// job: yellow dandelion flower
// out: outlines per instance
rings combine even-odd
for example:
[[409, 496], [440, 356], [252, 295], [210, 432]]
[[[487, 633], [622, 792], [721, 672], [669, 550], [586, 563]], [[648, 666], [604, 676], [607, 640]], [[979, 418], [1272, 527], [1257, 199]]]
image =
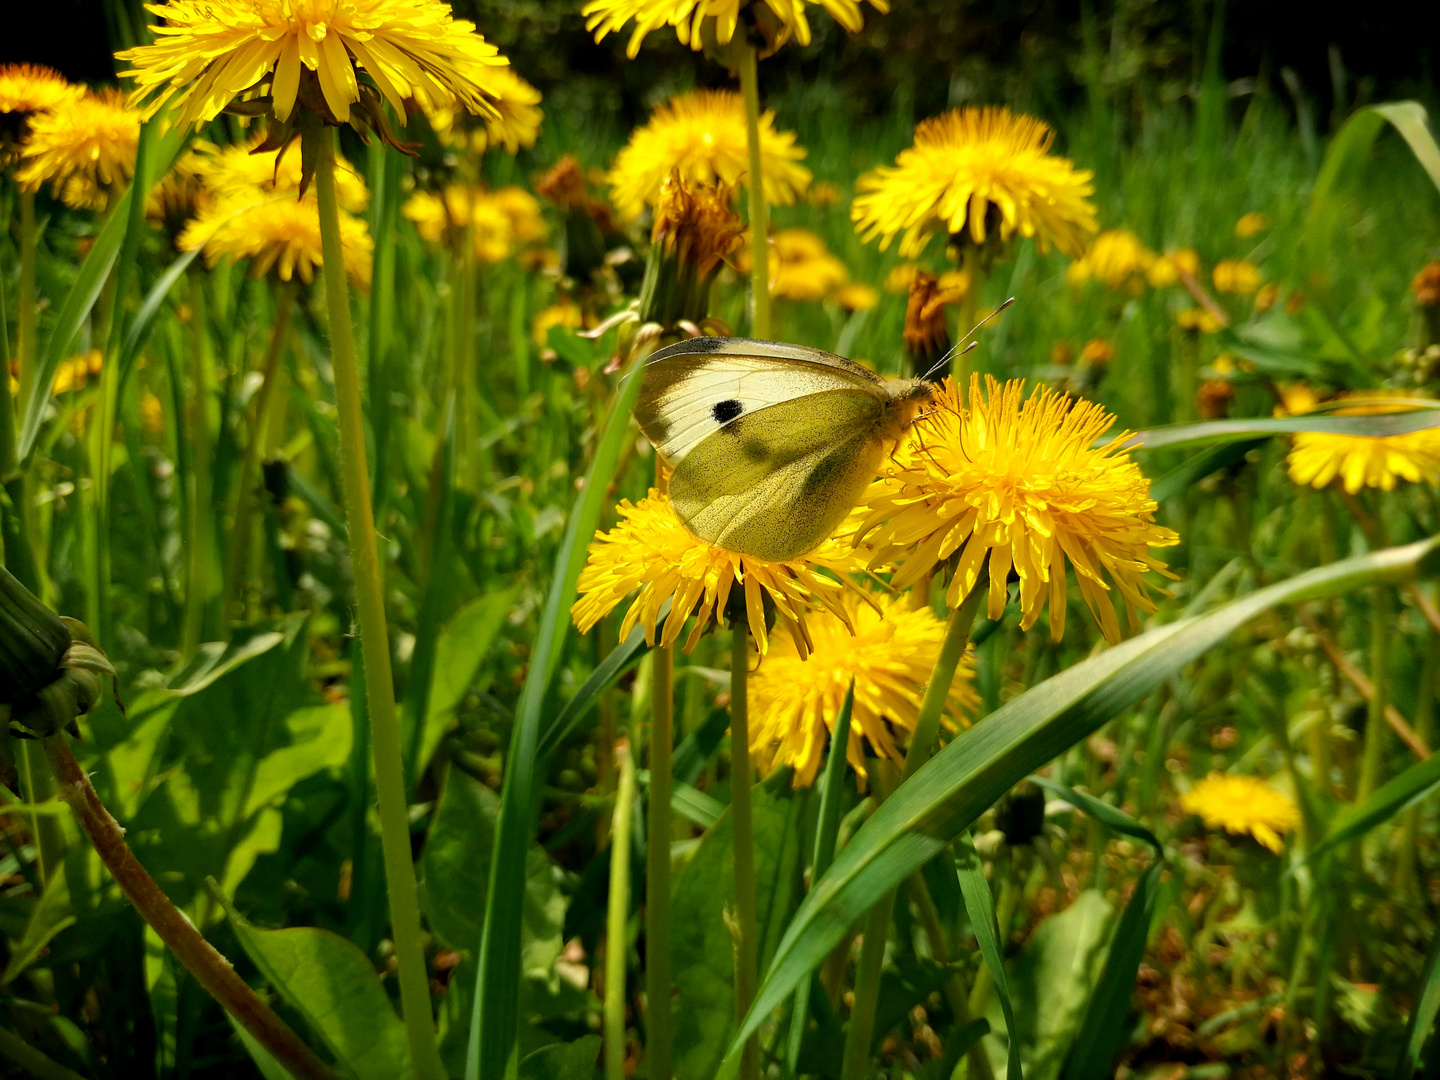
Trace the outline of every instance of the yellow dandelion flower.
[[897, 265], [887, 273], [884, 284], [884, 290], [889, 293], [900, 294], [906, 294], [910, 292], [917, 275], [922, 272], [922, 268], [914, 263], [906, 262]]
[[1155, 258], [1147, 271], [1147, 281], [1153, 288], [1163, 288], [1179, 282], [1182, 271], [1193, 277], [1198, 275], [1200, 266], [1198, 253], [1194, 249], [1184, 248], [1171, 251]]
[[[1310, 432], [1296, 433], [1287, 461], [1291, 481], [1321, 489], [1338, 478], [1347, 493], [1353, 495], [1365, 487], [1393, 490], [1399, 480], [1440, 485], [1440, 428], [1432, 428], [1401, 435], [1361, 436]], [[1395, 403], [1376, 402], [1334, 409], [1327, 414], [1336, 416], [1379, 415], [1410, 411], [1404, 400], [1412, 394], [1389, 393]], [[1282, 392], [1286, 410], [1293, 415], [1311, 411], [1316, 403], [1309, 388], [1290, 388]], [[1361, 396], [1373, 399], [1381, 393], [1373, 390], [1360, 395], [1343, 393], [1340, 398]]]
[[1232, 834], [1249, 835], [1271, 851], [1279, 855], [1283, 847], [1282, 834], [1298, 827], [1301, 819], [1297, 806], [1290, 798], [1257, 777], [1212, 773], [1196, 783], [1180, 798], [1180, 806], [1185, 812], [1199, 816], [1207, 829], [1222, 829]]
[[838, 288], [834, 294], [835, 301], [844, 309], [852, 312], [867, 311], [876, 307], [880, 300], [880, 293], [871, 286], [863, 283], [849, 283]]
[[1105, 338], [1097, 338], [1087, 341], [1080, 351], [1078, 359], [1082, 365], [1102, 365], [1110, 363], [1114, 358], [1116, 350], [1113, 342]]
[[829, 206], [838, 203], [843, 195], [839, 185], [829, 181], [821, 181], [811, 185], [807, 193], [807, 201], [811, 204], [817, 206]]
[[100, 349], [92, 349], [87, 353], [75, 356], [58, 364], [52, 384], [52, 394], [58, 396], [62, 394], [84, 389], [90, 379], [100, 374], [103, 358]]
[[1259, 212], [1250, 212], [1243, 215], [1236, 223], [1234, 231], [1237, 238], [1246, 239], [1253, 237], [1269, 229], [1270, 225], [1270, 220], [1266, 214]]
[[402, 215], [414, 224], [419, 235], [429, 243], [440, 243], [451, 229], [461, 222], [452, 221], [445, 197], [429, 191], [416, 191], [406, 200], [401, 210]]
[[401, 118], [408, 100], [428, 111], [457, 102], [476, 114], [493, 114], [494, 106], [485, 82], [489, 69], [509, 63], [465, 20], [453, 19], [450, 6], [435, 0], [174, 0], [146, 7], [166, 22], [153, 28], [157, 41], [116, 54], [134, 67], [120, 73], [135, 80], [134, 102], [148, 101], [147, 116], [169, 101], [183, 102], [179, 123], [197, 125], [216, 117], [233, 99], [267, 83], [275, 117], [283, 123], [289, 120], [297, 103], [323, 102], [331, 117], [342, 123], [350, 122], [352, 104], [366, 105], [356, 71], [362, 69]]
[[507, 66], [486, 68], [482, 83], [495, 99], [493, 113], [480, 118], [478, 127], [464, 121], [462, 112], [451, 106], [442, 106], [430, 111], [428, 118], [438, 137], [445, 144], [482, 153], [491, 146], [498, 146], [512, 154], [535, 144], [544, 115], [539, 107], [542, 93]]
[[[792, 36], [802, 45], [810, 44], [811, 34], [806, 8], [807, 3], [822, 5], [848, 32], [857, 33], [863, 28], [863, 18], [858, 0], [765, 0], [764, 5], [746, 0], [591, 0], [582, 9], [588, 31], [593, 31], [597, 43], [632, 21], [636, 22], [625, 52], [632, 59], [637, 56], [641, 42], [651, 32], [667, 25], [674, 28], [680, 42], [700, 51], [708, 39], [725, 46], [733, 39], [742, 8], [749, 7], [756, 13], [755, 22], [768, 39], [764, 55], [772, 52]], [[883, 13], [889, 11], [888, 0], [868, 0], [872, 7]]]
[[890, 562], [900, 567], [891, 583], [902, 589], [931, 573], [941, 561], [958, 556], [947, 600], [953, 608], [975, 585], [988, 559], [990, 619], [1002, 616], [1012, 567], [1020, 579], [1021, 629], [1033, 627], [1049, 596], [1051, 636], [1060, 641], [1066, 614], [1066, 561], [1074, 567], [1081, 594], [1109, 642], [1119, 641], [1120, 631], [1110, 593], [1117, 589], [1135, 625], [1137, 611], [1155, 611], [1144, 574], [1150, 569], [1173, 577], [1146, 549], [1178, 544], [1178, 534], [1153, 523], [1156, 504], [1149, 496], [1149, 483], [1124, 447], [1130, 433], [1124, 431], [1102, 446], [1093, 445], [1115, 420], [1099, 406], [1038, 387], [1026, 399], [1022, 379], [1000, 384], [988, 376], [983, 396], [978, 376], [971, 380], [968, 409], [951, 379], [938, 387], [930, 410], [918, 420], [862, 503], [867, 511], [859, 536], [872, 551], [871, 567]]
[[30, 119], [30, 133], [22, 152], [22, 164], [16, 176], [19, 183], [32, 191], [47, 183], [67, 205], [78, 208], [104, 209], [111, 190], [125, 184], [132, 173], [137, 150], [140, 126], [140, 115], [126, 107], [120, 91], [108, 90], [65, 99], [44, 112], [34, 113]]
[[1191, 307], [1175, 312], [1175, 319], [1178, 327], [1183, 330], [1200, 333], [1217, 333], [1222, 327], [1222, 323], [1215, 313], [1205, 308], [1197, 307]]
[[[624, 217], [633, 218], [656, 201], [665, 178], [676, 168], [687, 183], [737, 185], [749, 168], [744, 107], [740, 94], [731, 91], [703, 90], [680, 95], [655, 110], [648, 122], [633, 132], [626, 146], [621, 150], [608, 177], [616, 208]], [[811, 181], [810, 171], [797, 163], [807, 155], [792, 132], [776, 131], [773, 112], [767, 111], [760, 118], [759, 126], [764, 194], [769, 205], [790, 205]]]
[[[224, 201], [238, 199], [259, 202], [278, 195], [299, 193], [302, 181], [302, 151], [297, 141], [278, 151], [260, 151], [264, 138], [257, 137], [244, 144], [221, 147], [204, 140], [195, 140], [190, 151], [177, 162], [176, 168], [194, 172], [217, 199]], [[342, 210], [354, 214], [362, 212], [368, 205], [369, 193], [364, 180], [352, 164], [337, 154], [335, 161], [335, 177], [337, 202]]]
[[1110, 289], [1130, 288], [1138, 291], [1148, 278], [1148, 275], [1157, 257], [1145, 247], [1134, 233], [1126, 229], [1107, 230], [1097, 236], [1082, 258], [1072, 263], [1067, 269], [1067, 279], [1071, 284], [1079, 285], [1096, 278]]
[[[774, 232], [770, 238], [769, 262], [770, 292], [773, 297], [801, 301], [820, 301], [848, 282], [849, 272], [845, 264], [831, 254], [818, 234], [802, 229], [787, 229]], [[746, 262], [742, 259], [740, 263], [743, 270]]]
[[[733, 589], [737, 587], [746, 609], [749, 627], [762, 657], [769, 649], [765, 612], [767, 597], [799, 655], [808, 656], [813, 646], [806, 615], [821, 608], [848, 625], [851, 614], [842, 601], [849, 584], [844, 575], [860, 572], [864, 562], [847, 544], [833, 539], [803, 557], [783, 562], [769, 562], [706, 544], [685, 529], [664, 495], [653, 490], [636, 505], [624, 500], [616, 509], [621, 520], [612, 531], [596, 533], [578, 583], [579, 598], [570, 610], [576, 626], [585, 634], [630, 594], [639, 591], [620, 626], [621, 641], [638, 625], [644, 626], [648, 643], [656, 645], [658, 613], [667, 599], [672, 605], [659, 642], [668, 646], [678, 642], [685, 620], [694, 614], [695, 623], [683, 647], [690, 651], [705, 631], [722, 620]], [[821, 571], [843, 576], [839, 581]]]
[[[848, 622], [828, 612], [817, 613], [809, 622], [814, 649], [806, 660], [788, 639], [779, 639], [750, 681], [751, 751], [769, 769], [787, 765], [795, 768], [794, 786], [812, 785], [852, 679], [855, 692], [846, 757], [859, 775], [865, 776], [864, 747], [867, 742], [875, 755], [903, 764], [902, 742], [914, 730], [921, 704], [945, 634], [944, 624], [927, 608], [911, 610], [904, 599], [881, 595], [864, 598], [849, 593], [843, 600]], [[947, 716], [952, 724], [979, 703], [973, 689], [973, 659], [968, 653], [952, 681], [947, 702]]]
[[0, 65], [0, 167], [16, 161], [29, 131], [30, 114], [45, 111], [84, 95], [84, 87], [69, 83], [61, 74], [47, 67], [29, 64]]
[[543, 348], [547, 347], [549, 330], [556, 326], [573, 329], [580, 329], [584, 324], [583, 315], [580, 308], [567, 298], [540, 311], [535, 317], [532, 323], [532, 337], [538, 347]]
[[[313, 282], [315, 269], [323, 264], [318, 207], [313, 193], [302, 199], [278, 195], [259, 203], [234, 198], [221, 200], [191, 221], [176, 243], [184, 251], [203, 247], [207, 263], [212, 266], [226, 255], [249, 260], [251, 276], [260, 277], [274, 270], [282, 280], [290, 281], [297, 272], [305, 283]], [[373, 244], [364, 220], [342, 212], [339, 220], [344, 269], [351, 280], [363, 287], [369, 287]]]
[[1041, 120], [1000, 107], [964, 108], [922, 122], [915, 131], [914, 145], [897, 156], [895, 167], [880, 167], [860, 177], [850, 216], [867, 241], [880, 236], [883, 249], [902, 231], [901, 257], [915, 257], [937, 231], [963, 237], [980, 246], [993, 237], [1003, 244], [1015, 236], [1034, 237], [1043, 251], [1051, 245], [1074, 257], [1085, 249], [1085, 234], [1097, 231], [1096, 212], [1088, 197], [1093, 194], [1092, 173], [1076, 169], [1070, 161], [1049, 153], [1054, 131]]
[[157, 435], [163, 432], [165, 428], [165, 418], [164, 407], [159, 397], [147, 389], [142, 393], [139, 404], [142, 426], [147, 433]]
[[1262, 285], [1256, 294], [1254, 304], [1255, 311], [1262, 314], [1273, 309], [1278, 301], [1280, 293], [1280, 285], [1273, 282]]
[[463, 227], [469, 222], [477, 258], [486, 263], [498, 263], [508, 258], [522, 248], [542, 241], [548, 232], [538, 200], [524, 189], [512, 186], [492, 191], [478, 186], [449, 185], [439, 194], [421, 191], [413, 193], [402, 207], [402, 214], [414, 223], [423, 239], [435, 243], [456, 238]]
[[1261, 270], [1248, 260], [1234, 260], [1226, 259], [1217, 263], [1212, 272], [1212, 279], [1217, 290], [1222, 293], [1230, 293], [1248, 295], [1255, 292], [1260, 286], [1262, 279]]

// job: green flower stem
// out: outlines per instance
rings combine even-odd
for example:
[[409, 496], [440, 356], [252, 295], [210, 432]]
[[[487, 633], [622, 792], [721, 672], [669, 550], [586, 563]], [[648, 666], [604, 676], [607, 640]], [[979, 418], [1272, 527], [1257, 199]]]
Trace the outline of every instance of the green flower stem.
[[194, 655], [203, 636], [205, 606], [211, 595], [212, 575], [212, 509], [211, 504], [213, 443], [210, 434], [210, 390], [212, 383], [207, 337], [207, 308], [203, 281], [198, 274], [190, 276], [191, 316], [190, 328], [192, 339], [189, 350], [192, 364], [187, 436], [191, 452], [191, 484], [188, 507], [186, 597], [182, 623], [181, 655], [187, 657]]
[[[1436, 673], [1440, 666], [1440, 635], [1432, 629], [1427, 632], [1419, 678], [1420, 684], [1416, 705], [1415, 727], [1417, 736], [1428, 746], [1434, 746]], [[1395, 877], [1397, 892], [1413, 894], [1418, 890], [1418, 854], [1420, 807], [1412, 806], [1402, 815], [1402, 837]]]
[[627, 745], [623, 741], [614, 748], [620, 776], [613, 816], [604, 980], [605, 992], [603, 1007], [604, 1037], [604, 1060], [606, 1080], [624, 1080], [626, 1051], [626, 972], [632, 818], [636, 784], [634, 764]]
[[36, 229], [34, 192], [22, 187], [19, 194], [20, 212], [19, 244], [20, 264], [17, 304], [17, 357], [19, 392], [19, 401], [29, 403], [35, 376], [37, 308], [36, 301]]
[[[841, 1071], [842, 1080], [863, 1080], [868, 1069], [880, 980], [889, 925], [896, 898], [895, 890], [890, 890], [871, 910], [866, 918]], [[986, 592], [987, 577], [983, 574], [960, 605], [951, 612], [944, 639], [923, 699], [900, 779], [903, 785], [932, 755], [938, 735], [940, 718], [981, 602]]]
[[245, 619], [244, 582], [248, 560], [256, 471], [267, 430], [273, 393], [291, 315], [293, 287], [291, 283], [281, 281], [274, 288], [275, 320], [261, 368], [262, 378], [251, 413], [250, 433], [243, 453], [239, 475], [222, 591], [222, 634], [228, 638], [230, 621]]
[[739, 60], [741, 88], [745, 106], [748, 156], [748, 171], [747, 182], [749, 201], [752, 294], [753, 299], [752, 336], [759, 339], [769, 339], [771, 332], [771, 301], [768, 282], [767, 220], [759, 132], [758, 58], [754, 45], [747, 40], [741, 44]]
[[1391, 628], [1394, 617], [1394, 602], [1392, 589], [1386, 584], [1374, 588], [1372, 603], [1371, 659], [1371, 679], [1373, 693], [1369, 701], [1360, 774], [1356, 791], [1356, 804], [1364, 801], [1379, 785], [1387, 739], [1387, 722], [1385, 714], [1387, 699]]
[[437, 1049], [423, 949], [403, 776], [403, 755], [394, 695], [381, 572], [373, 517], [358, 366], [342, 252], [334, 175], [334, 136], [328, 130], [318, 134], [316, 181], [340, 443], [339, 457], [367, 693], [382, 849], [403, 1014], [416, 1075], [421, 1080], [442, 1080], [445, 1074]]
[[[758, 976], [758, 953], [753, 819], [751, 798], [752, 776], [749, 746], [747, 681], [749, 658], [749, 636], [747, 624], [737, 619], [732, 622], [731, 673], [731, 804], [733, 836], [733, 873], [735, 889], [735, 991], [737, 1024], [747, 1014], [756, 992]], [[738, 1080], [759, 1080], [759, 1036], [751, 1036], [743, 1047]]]
[[670, 899], [671, 804], [674, 726], [673, 689], [674, 649], [661, 646], [652, 650], [651, 715], [646, 874], [647, 1071], [650, 1080], [670, 1080], [672, 1069]]
[[70, 805], [82, 829], [124, 893], [173, 954], [226, 1010], [298, 1080], [336, 1080], [335, 1073], [276, 1015], [234, 971], [229, 961], [205, 940], [188, 918], [176, 908], [126, 845], [123, 831], [101, 802], [88, 777], [72, 753], [63, 733], [43, 739], [44, 750], [64, 800]]
[[50, 1058], [18, 1035], [0, 1026], [0, 1053], [7, 1057], [41, 1080], [85, 1080], [85, 1078]]

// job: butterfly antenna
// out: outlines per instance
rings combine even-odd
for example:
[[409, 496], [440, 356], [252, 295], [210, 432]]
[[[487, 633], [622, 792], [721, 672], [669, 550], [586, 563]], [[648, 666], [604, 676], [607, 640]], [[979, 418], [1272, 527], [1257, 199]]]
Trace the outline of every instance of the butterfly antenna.
[[1015, 297], [1010, 297], [982, 319], [932, 366], [922, 378], [928, 379], [947, 364], [956, 354], [963, 355], [977, 347], [978, 343], [974, 338], [979, 329], [1015, 302]]

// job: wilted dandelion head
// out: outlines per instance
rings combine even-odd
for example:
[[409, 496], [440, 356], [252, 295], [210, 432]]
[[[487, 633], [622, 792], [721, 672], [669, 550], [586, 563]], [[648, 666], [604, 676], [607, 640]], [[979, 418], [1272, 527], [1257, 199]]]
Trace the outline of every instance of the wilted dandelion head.
[[111, 190], [127, 182], [133, 170], [138, 144], [140, 124], [139, 114], [126, 107], [123, 95], [114, 89], [67, 98], [29, 118], [30, 132], [23, 149], [17, 180], [32, 191], [45, 184], [70, 207], [100, 209], [106, 205]]
[[[639, 215], [647, 205], [653, 205], [667, 176], [676, 169], [687, 183], [737, 185], [748, 169], [745, 116], [742, 96], [730, 91], [702, 90], [680, 95], [656, 109], [647, 123], [636, 129], [617, 157], [609, 176], [615, 207], [628, 219]], [[768, 203], [789, 205], [810, 182], [811, 173], [797, 162], [805, 158], [805, 150], [797, 145], [794, 132], [776, 132], [772, 111], [761, 115], [759, 127], [764, 192]]]
[[[667, 25], [675, 29], [679, 41], [698, 51], [711, 42], [724, 46], [731, 42], [745, 10], [745, 17], [751, 20], [767, 41], [761, 55], [768, 55], [793, 36], [802, 45], [810, 44], [811, 34], [806, 8], [808, 3], [821, 5], [848, 31], [855, 34], [863, 28], [863, 16], [858, 0], [765, 0], [764, 4], [748, 0], [591, 0], [582, 8], [587, 30], [593, 31], [598, 43], [611, 33], [617, 33], [633, 20], [635, 25], [625, 52], [632, 59], [637, 56], [642, 40], [651, 32]], [[888, 0], [868, 0], [872, 7], [883, 13], [889, 11]]]
[[1155, 611], [1144, 574], [1151, 569], [1172, 577], [1147, 549], [1178, 544], [1177, 534], [1154, 523], [1148, 482], [1124, 448], [1129, 433], [1122, 433], [1101, 447], [1093, 445], [1115, 420], [1100, 407], [1038, 387], [1026, 398], [1021, 379], [1002, 384], [987, 376], [984, 393], [977, 376], [971, 381], [968, 406], [949, 378], [936, 390], [932, 408], [918, 420], [867, 494], [860, 537], [872, 553], [871, 565], [897, 564], [893, 585], [901, 589], [926, 577], [943, 561], [957, 555], [948, 601], [956, 607], [989, 564], [988, 616], [995, 620], [1003, 614], [1011, 569], [1019, 577], [1022, 630], [1033, 626], [1049, 598], [1051, 637], [1062, 638], [1066, 611], [1066, 562], [1073, 566], [1080, 592], [1109, 642], [1119, 641], [1120, 631], [1111, 592], [1118, 591], [1135, 626], [1138, 611]]
[[535, 144], [543, 118], [541, 107], [542, 93], [507, 66], [485, 67], [482, 84], [492, 98], [494, 109], [479, 116], [476, 121], [467, 122], [468, 113], [455, 106], [440, 106], [429, 112], [428, 118], [439, 139], [448, 145], [481, 153], [495, 145], [512, 154]]
[[[203, 248], [207, 263], [212, 266], [226, 256], [249, 260], [251, 276], [260, 277], [273, 272], [285, 282], [297, 275], [307, 284], [313, 281], [315, 270], [324, 264], [318, 206], [313, 194], [301, 199], [277, 194], [259, 202], [234, 198], [219, 200], [192, 220], [176, 242], [183, 251]], [[342, 257], [347, 276], [358, 285], [369, 287], [373, 244], [364, 220], [343, 212], [339, 216]]]
[[[751, 751], [771, 768], [789, 765], [795, 770], [794, 785], [803, 786], [813, 783], [852, 679], [856, 685], [850, 733], [845, 751], [848, 762], [864, 777], [864, 746], [868, 743], [873, 754], [901, 764], [905, 737], [914, 730], [922, 701], [945, 635], [945, 627], [927, 607], [912, 610], [903, 598], [880, 595], [862, 597], [851, 592], [842, 599], [847, 622], [828, 612], [816, 613], [808, 623], [814, 647], [806, 660], [788, 639], [779, 639], [750, 681]], [[950, 686], [946, 713], [953, 722], [979, 702], [972, 688], [974, 662], [967, 654]]]
[[[352, 105], [383, 123], [376, 91], [403, 117], [409, 101], [428, 111], [457, 103], [476, 114], [494, 114], [494, 92], [485, 84], [489, 68], [508, 63], [467, 21], [452, 18], [450, 6], [435, 0], [174, 0], [146, 7], [166, 22], [153, 28], [157, 41], [116, 54], [133, 67], [121, 74], [136, 80], [135, 101], [148, 101], [148, 115], [172, 99], [182, 104], [181, 125], [210, 121], [235, 99], [259, 89], [268, 93], [274, 118], [285, 124], [298, 103], [339, 123], [351, 122]], [[356, 78], [363, 71], [369, 83]]]
[[953, 279], [948, 288], [934, 275], [916, 268], [911, 275], [903, 337], [907, 349], [912, 357], [927, 364], [934, 362], [950, 348], [951, 342], [947, 306], [962, 301], [968, 289], [968, 280], [962, 283]]
[[1274, 853], [1280, 853], [1283, 846], [1281, 834], [1292, 830], [1300, 824], [1300, 813], [1292, 800], [1259, 778], [1247, 776], [1212, 773], [1196, 783], [1181, 797], [1180, 804], [1183, 811], [1199, 816], [1207, 829], [1223, 829], [1232, 834], [1249, 835]]
[[1135, 234], [1127, 229], [1106, 230], [1095, 238], [1083, 256], [1067, 267], [1067, 280], [1076, 286], [1095, 278], [1111, 289], [1129, 288], [1138, 292], [1147, 281], [1149, 273], [1157, 257], [1146, 248]]
[[994, 240], [1004, 244], [1016, 236], [1034, 237], [1042, 250], [1052, 245], [1068, 255], [1078, 256], [1085, 248], [1085, 234], [1096, 231], [1096, 212], [1088, 197], [1094, 192], [1090, 172], [1076, 169], [1069, 160], [1049, 153], [1054, 133], [1044, 121], [999, 107], [966, 107], [923, 121], [916, 129], [913, 147], [901, 152], [894, 167], [880, 167], [858, 178], [851, 217], [867, 241], [880, 236], [882, 249], [903, 232], [899, 250], [902, 257], [916, 257], [935, 233], [944, 232], [980, 247]]
[[734, 188], [723, 182], [718, 184], [688, 183], [677, 168], [664, 181], [656, 204], [652, 232], [652, 242], [662, 246], [667, 253], [694, 267], [699, 276], [708, 276], [724, 260], [738, 251], [742, 245], [743, 224], [733, 208]]
[[[1296, 433], [1287, 461], [1291, 481], [1320, 489], [1337, 480], [1351, 496], [1366, 487], [1392, 491], [1400, 480], [1440, 485], [1440, 428], [1429, 428], [1407, 434], [1383, 436], [1363, 436], [1313, 432]], [[1360, 394], [1343, 394], [1339, 397], [1370, 399], [1366, 403], [1334, 409], [1329, 416], [1357, 416], [1390, 414], [1412, 410], [1405, 400], [1411, 394], [1371, 390]], [[1307, 386], [1286, 390], [1285, 411], [1299, 415], [1311, 411], [1318, 402]], [[1374, 401], [1383, 395], [1393, 401]]]
[[[585, 634], [632, 593], [636, 594], [620, 626], [622, 641], [637, 624], [645, 628], [647, 641], [671, 646], [679, 640], [685, 620], [694, 614], [695, 623], [683, 647], [688, 652], [707, 629], [720, 623], [737, 588], [736, 602], [743, 601], [750, 631], [762, 656], [770, 650], [766, 625], [767, 600], [800, 656], [808, 656], [813, 647], [806, 616], [823, 609], [848, 626], [851, 614], [842, 601], [849, 584], [843, 575], [860, 572], [864, 561], [846, 544], [832, 540], [803, 557], [779, 563], [758, 559], [704, 543], [685, 528], [664, 496], [653, 489], [639, 504], [622, 501], [616, 510], [621, 520], [612, 531], [596, 533], [578, 583], [580, 596], [570, 610], [576, 626]], [[672, 605], [661, 634], [656, 627], [665, 601]], [[838, 581], [821, 570], [842, 576]]]

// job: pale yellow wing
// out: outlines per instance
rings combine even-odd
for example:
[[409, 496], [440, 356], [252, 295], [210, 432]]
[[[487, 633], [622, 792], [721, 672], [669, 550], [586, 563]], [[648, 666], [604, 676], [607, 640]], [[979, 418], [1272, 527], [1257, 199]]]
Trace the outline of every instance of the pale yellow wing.
[[642, 431], [672, 467], [678, 467], [702, 441], [738, 419], [791, 400], [829, 392], [850, 392], [872, 397], [879, 403], [888, 397], [884, 381], [869, 370], [839, 356], [800, 346], [736, 338], [697, 338], [662, 349], [647, 361], [635, 414]]
[[737, 552], [772, 561], [790, 560], [815, 548], [833, 533], [876, 474], [883, 447], [878, 428], [885, 401], [861, 390], [847, 389], [812, 394], [737, 417], [695, 444], [670, 476], [669, 495], [679, 518], [702, 540]]

